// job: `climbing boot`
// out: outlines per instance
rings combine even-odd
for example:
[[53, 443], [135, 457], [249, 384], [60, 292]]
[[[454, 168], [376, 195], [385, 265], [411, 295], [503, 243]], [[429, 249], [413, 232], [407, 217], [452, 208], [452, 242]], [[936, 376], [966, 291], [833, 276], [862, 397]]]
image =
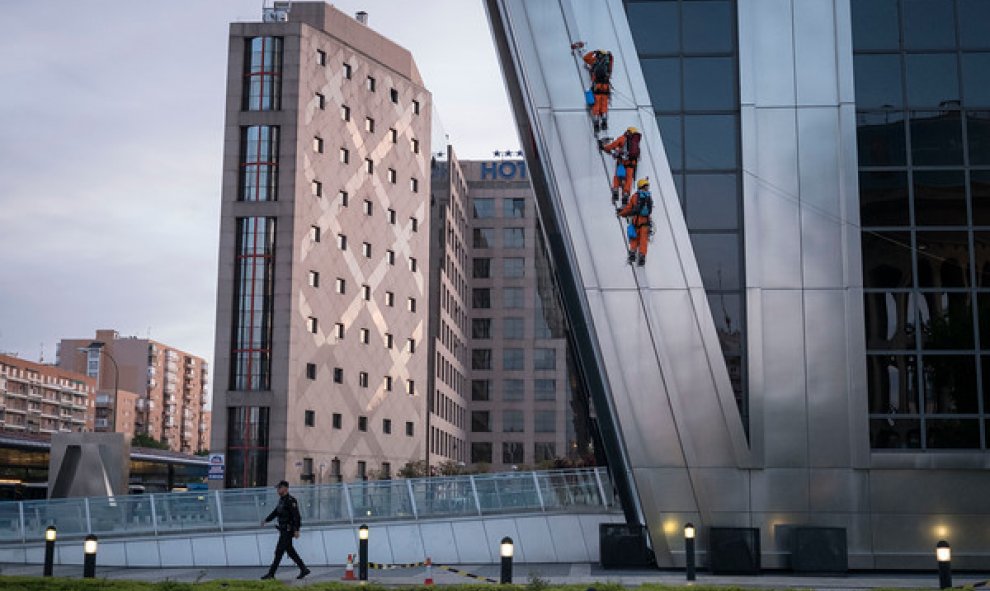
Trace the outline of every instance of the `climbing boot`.
[[607, 131], [608, 127], [608, 125], [607, 116], [602, 116], [601, 118], [601, 122], [600, 126], [602, 131]]
[[628, 254], [627, 259], [627, 263], [631, 264], [635, 262], [636, 259], [636, 255], [635, 251], [629, 251]]
[[611, 200], [614, 206], [619, 200], [620, 192], [618, 188], [613, 188], [611, 191]]
[[637, 265], [641, 267], [645, 266], [646, 257], [642, 254], [639, 254], [638, 258]]
[[594, 133], [597, 135], [600, 131], [600, 125], [598, 119], [599, 118], [593, 118], [593, 125]]

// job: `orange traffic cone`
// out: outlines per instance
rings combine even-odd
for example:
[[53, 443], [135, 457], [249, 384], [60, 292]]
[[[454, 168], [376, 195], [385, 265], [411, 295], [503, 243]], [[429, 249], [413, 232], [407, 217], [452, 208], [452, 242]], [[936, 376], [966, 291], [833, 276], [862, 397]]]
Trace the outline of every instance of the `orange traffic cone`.
[[348, 554], [347, 561], [344, 574], [341, 580], [346, 581], [355, 581], [356, 579], [354, 572], [353, 558], [353, 554]]
[[424, 585], [433, 585], [434, 583], [432, 573], [432, 562], [430, 557], [426, 557], [425, 566], [426, 570], [425, 575]]

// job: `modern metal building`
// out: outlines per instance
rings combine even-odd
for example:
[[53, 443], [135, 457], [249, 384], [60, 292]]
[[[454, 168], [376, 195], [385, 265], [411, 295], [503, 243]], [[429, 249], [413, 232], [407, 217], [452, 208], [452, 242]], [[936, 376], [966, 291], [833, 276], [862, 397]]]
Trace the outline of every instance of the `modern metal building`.
[[428, 257], [431, 100], [410, 53], [369, 28], [366, 24], [322, 2], [277, 3], [264, 13], [264, 22], [231, 24], [221, 220], [216, 345], [216, 393], [211, 450], [225, 453], [227, 487], [259, 486], [281, 480], [316, 483], [389, 476], [409, 461], [422, 459], [426, 408], [428, 295], [424, 272]]
[[[683, 523], [698, 524], [702, 562], [713, 558], [713, 527], [757, 528], [763, 567], [787, 567], [798, 525], [843, 529], [850, 568], [927, 568], [938, 540], [951, 541], [954, 565], [972, 568], [990, 567], [990, 453], [989, 371], [986, 266], [988, 176], [990, 172], [990, 4], [974, 0], [559, 0], [555, 2], [487, 0], [489, 15], [534, 186], [541, 226], [562, 293], [578, 364], [596, 408], [605, 450], [630, 522], [648, 525], [650, 543], [660, 565], [684, 565]], [[631, 124], [644, 133], [638, 176], [652, 178], [656, 232], [645, 269], [624, 267], [624, 230], [607, 200], [611, 163], [599, 152], [583, 99], [588, 74], [569, 46], [578, 40], [616, 54], [610, 125], [614, 135]]]

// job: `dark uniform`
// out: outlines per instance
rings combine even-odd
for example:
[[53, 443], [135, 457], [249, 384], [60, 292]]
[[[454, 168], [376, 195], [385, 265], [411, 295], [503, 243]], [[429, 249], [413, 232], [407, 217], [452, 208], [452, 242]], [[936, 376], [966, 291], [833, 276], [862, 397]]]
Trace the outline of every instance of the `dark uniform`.
[[299, 578], [303, 578], [309, 571], [293, 546], [293, 538], [300, 529], [301, 521], [297, 500], [287, 493], [280, 497], [275, 509], [267, 516], [264, 522], [268, 523], [277, 517], [277, 525], [279, 532], [279, 537], [274, 554], [274, 559], [265, 578], [272, 578], [281, 562], [283, 555], [288, 554], [289, 558], [293, 560], [300, 570]]

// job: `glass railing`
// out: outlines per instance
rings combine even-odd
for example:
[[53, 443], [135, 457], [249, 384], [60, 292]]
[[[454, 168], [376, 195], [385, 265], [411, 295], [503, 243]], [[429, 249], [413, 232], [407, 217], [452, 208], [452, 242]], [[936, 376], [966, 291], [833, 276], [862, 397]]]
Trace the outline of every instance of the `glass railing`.
[[[542, 512], [610, 512], [619, 510], [605, 468], [585, 468], [569, 470], [506, 473], [295, 486], [290, 491], [297, 498], [304, 526], [411, 520]], [[0, 544], [16, 544], [43, 540], [45, 527], [56, 525], [59, 538], [79, 538], [92, 533], [100, 537], [169, 535], [181, 532], [205, 532], [255, 528], [276, 507], [278, 496], [271, 487], [260, 488], [11, 502], [0, 502]]]

